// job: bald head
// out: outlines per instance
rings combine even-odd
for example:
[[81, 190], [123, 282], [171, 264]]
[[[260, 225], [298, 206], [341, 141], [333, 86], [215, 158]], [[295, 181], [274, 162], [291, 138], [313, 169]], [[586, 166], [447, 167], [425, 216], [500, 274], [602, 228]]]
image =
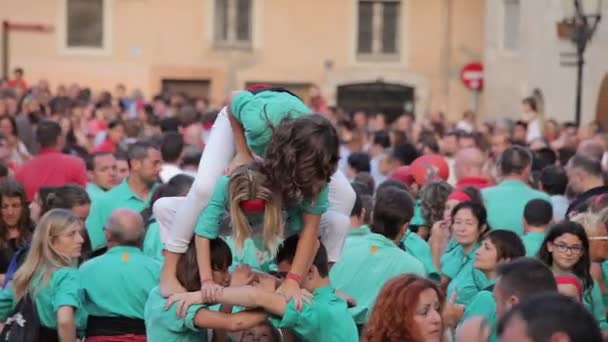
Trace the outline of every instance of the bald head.
[[455, 161], [454, 165], [455, 173], [457, 180], [470, 177], [483, 177], [483, 169], [486, 159], [482, 151], [475, 147], [468, 147], [470, 148], [465, 148], [458, 151], [455, 157]]
[[114, 210], [108, 219], [105, 227], [106, 235], [108, 242], [108, 247], [111, 247], [119, 245], [140, 247], [143, 241], [145, 232], [143, 219], [139, 213], [130, 209], [123, 208]]
[[596, 160], [601, 161], [604, 153], [604, 149], [601, 143], [596, 140], [591, 139], [587, 139], [582, 141], [579, 145], [577, 150], [577, 154], [580, 154]]

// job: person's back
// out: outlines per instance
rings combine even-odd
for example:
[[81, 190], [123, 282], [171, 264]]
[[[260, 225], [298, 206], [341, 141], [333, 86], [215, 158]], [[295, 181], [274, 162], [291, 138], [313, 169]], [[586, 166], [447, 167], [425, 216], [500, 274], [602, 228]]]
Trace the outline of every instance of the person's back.
[[15, 178], [25, 186], [29, 201], [33, 200], [35, 193], [40, 187], [47, 186], [60, 186], [69, 183], [73, 183], [86, 187], [86, 170], [84, 161], [77, 157], [60, 153], [59, 139], [61, 132], [61, 127], [57, 123], [49, 121], [43, 121], [38, 126], [36, 133], [37, 139], [40, 144], [41, 148], [40, 154], [23, 165], [16, 173]]
[[409, 221], [413, 214], [413, 201], [407, 192], [390, 186], [378, 194], [373, 212], [371, 233], [360, 236], [356, 239], [350, 239], [344, 249], [341, 258], [332, 268], [330, 272], [331, 283], [338, 289], [355, 299], [357, 306], [349, 310], [355, 319], [357, 324], [364, 324], [367, 320], [379, 291], [387, 280], [399, 274], [406, 273], [412, 273], [425, 276], [426, 272], [421, 262], [411, 255], [401, 249], [397, 245], [404, 235]]
[[549, 196], [545, 193], [533, 189], [527, 184], [531, 171], [532, 156], [529, 151], [522, 147], [514, 146], [506, 150], [501, 156], [500, 165], [500, 169], [503, 179], [498, 185], [483, 189], [482, 192], [488, 214], [489, 222], [490, 226], [494, 229], [503, 229], [512, 231], [517, 233], [521, 236], [524, 232], [522, 220], [525, 204], [533, 199], [542, 199], [550, 201]]
[[527, 203], [524, 209], [524, 227], [525, 233], [522, 239], [526, 250], [526, 256], [534, 256], [538, 251], [545, 237], [546, 229], [552, 221], [553, 211], [551, 203], [541, 199], [534, 199]]
[[568, 178], [565, 171], [562, 167], [553, 165], [543, 168], [540, 174], [540, 183], [543, 191], [547, 192], [550, 195], [553, 212], [553, 218], [554, 222], [558, 222], [564, 219], [569, 205], [569, 202], [565, 194], [568, 183]]
[[105, 231], [108, 242], [109, 250], [104, 254], [90, 260], [81, 266], [79, 271], [86, 294], [86, 307], [89, 314], [89, 319], [87, 329], [87, 337], [113, 335], [145, 335], [144, 308], [150, 291], [158, 284], [161, 264], [144, 254], [139, 247], [143, 239], [144, 233], [143, 221], [137, 212], [127, 209], [118, 209], [110, 217], [106, 225]]

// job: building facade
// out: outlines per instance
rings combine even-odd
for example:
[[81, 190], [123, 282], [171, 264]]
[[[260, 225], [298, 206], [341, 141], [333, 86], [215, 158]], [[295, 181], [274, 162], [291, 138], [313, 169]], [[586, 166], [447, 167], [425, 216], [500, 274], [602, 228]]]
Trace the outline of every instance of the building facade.
[[306, 98], [311, 84], [319, 85], [331, 103], [353, 110], [358, 108], [392, 112], [412, 110], [421, 115], [430, 110], [443, 110], [455, 119], [470, 107], [470, 94], [460, 82], [459, 71], [464, 64], [483, 59], [485, 0], [217, 0], [0, 0], [0, 20], [44, 25], [52, 29], [44, 32], [11, 30], [8, 56], [10, 68], [22, 66], [29, 82], [44, 78], [54, 85], [76, 82], [97, 89], [112, 89], [119, 81], [131, 89], [139, 87], [148, 97], [164, 90], [182, 90], [197, 96], [206, 97], [219, 104], [231, 90], [240, 89], [251, 83], [262, 82], [285, 86]]
[[[484, 60], [486, 81], [484, 93], [485, 113], [490, 116], [506, 116], [518, 118], [521, 112], [521, 98], [534, 95], [541, 100], [545, 117], [563, 122], [575, 120], [576, 81], [577, 70], [574, 64], [576, 60], [574, 43], [558, 38], [557, 23], [568, 16], [568, 5], [572, 6], [573, 0], [488, 0], [486, 4], [486, 19]], [[585, 56], [586, 63], [584, 68], [581, 124], [597, 119], [608, 124], [608, 19], [608, 5], [602, 9], [604, 19], [600, 22], [597, 30], [587, 49]]]

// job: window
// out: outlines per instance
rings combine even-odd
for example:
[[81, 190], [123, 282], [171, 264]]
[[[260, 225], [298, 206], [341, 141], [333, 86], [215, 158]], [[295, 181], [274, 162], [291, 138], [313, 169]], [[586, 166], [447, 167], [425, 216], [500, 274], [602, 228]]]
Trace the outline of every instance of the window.
[[104, 17], [107, 13], [104, 13], [104, 0], [66, 0], [66, 46], [69, 48], [74, 48], [103, 49], [106, 41], [104, 35]]
[[502, 46], [504, 50], [511, 51], [516, 51], [519, 49], [520, 39], [520, 0], [503, 0], [504, 10], [503, 29], [503, 33]]
[[397, 56], [399, 52], [399, 46], [398, 41], [399, 37], [400, 17], [401, 3], [397, 0], [364, 0], [358, 2], [358, 25], [357, 52], [360, 57], [365, 56]]
[[218, 45], [222, 45], [236, 47], [250, 47], [252, 38], [252, 0], [215, 0], [215, 41]]

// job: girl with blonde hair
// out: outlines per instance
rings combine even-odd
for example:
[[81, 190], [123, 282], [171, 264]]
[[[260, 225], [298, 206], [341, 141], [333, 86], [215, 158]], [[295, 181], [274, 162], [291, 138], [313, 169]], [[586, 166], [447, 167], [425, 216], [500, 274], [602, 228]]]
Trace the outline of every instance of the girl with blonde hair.
[[35, 230], [29, 251], [24, 262], [15, 274], [12, 284], [8, 290], [0, 293], [0, 319], [6, 320], [18, 303], [23, 299], [31, 298], [35, 304], [40, 324], [40, 341], [46, 341], [60, 340], [65, 341], [76, 341], [78, 330], [84, 330], [86, 323], [86, 313], [83, 308], [83, 295], [76, 266], [84, 240], [82, 236], [84, 229], [83, 221], [69, 211], [62, 209], [53, 209], [45, 214], [41, 219]]
[[[226, 239], [234, 255], [234, 266], [241, 264], [248, 264], [253, 268], [264, 272], [275, 270], [276, 266], [272, 261], [277, 249], [283, 238], [284, 223], [283, 207], [280, 195], [272, 190], [270, 180], [263, 170], [261, 163], [255, 162], [237, 168], [230, 177], [226, 176], [222, 177], [218, 183], [208, 205], [198, 223], [195, 231], [199, 265], [201, 275], [210, 268], [209, 255], [206, 240], [212, 240], [218, 236], [220, 229], [220, 222], [224, 211], [228, 210], [232, 227], [230, 236]], [[297, 217], [293, 217], [288, 222], [296, 232], [300, 223]]]

